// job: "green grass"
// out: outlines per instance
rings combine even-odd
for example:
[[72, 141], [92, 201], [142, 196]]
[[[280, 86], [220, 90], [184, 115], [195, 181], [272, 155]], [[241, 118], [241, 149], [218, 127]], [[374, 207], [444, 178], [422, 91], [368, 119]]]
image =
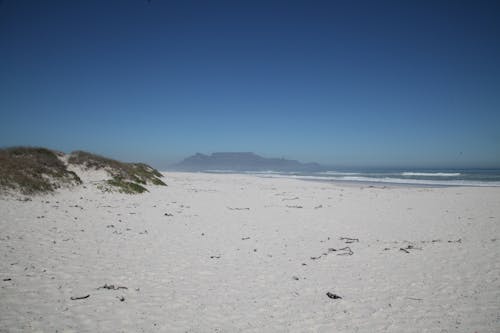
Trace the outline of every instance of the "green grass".
[[[49, 193], [65, 185], [71, 186], [83, 183], [75, 172], [68, 170], [64, 162], [58, 158], [64, 154], [40, 147], [12, 147], [10, 148], [0, 149], [0, 190], [8, 190], [19, 191], [23, 194]], [[72, 164], [81, 165], [87, 168], [101, 169], [105, 170], [111, 175], [112, 179], [107, 181], [103, 189], [110, 190], [114, 189], [124, 193], [143, 193], [147, 191], [145, 185], [167, 185], [160, 179], [164, 176], [155, 169], [145, 163], [126, 163], [82, 151], [71, 152], [68, 162]]]
[[144, 187], [138, 184], [131, 182], [118, 178], [114, 178], [107, 181], [108, 184], [118, 189], [118, 191], [122, 193], [133, 194], [137, 194], [147, 192], [148, 190]]
[[148, 165], [143, 163], [126, 163], [83, 151], [76, 151], [71, 153], [71, 155], [68, 161], [72, 164], [82, 165], [87, 168], [102, 169], [106, 170], [113, 178], [106, 183], [118, 189], [118, 191], [126, 193], [142, 193], [148, 190], [142, 185], [156, 185], [167, 186], [161, 179], [163, 175], [155, 169]]
[[0, 188], [5, 189], [18, 190], [23, 194], [31, 194], [51, 192], [64, 185], [73, 185], [82, 183], [79, 177], [73, 172], [67, 170], [63, 162], [58, 158], [57, 153], [46, 148], [34, 147], [12, 147], [10, 148], [0, 149]]

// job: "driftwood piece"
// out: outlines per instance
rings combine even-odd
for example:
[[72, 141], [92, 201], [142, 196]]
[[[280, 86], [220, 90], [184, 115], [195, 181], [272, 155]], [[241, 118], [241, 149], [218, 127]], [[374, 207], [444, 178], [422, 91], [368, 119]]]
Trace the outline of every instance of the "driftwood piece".
[[342, 299], [342, 297], [336, 294], [329, 292], [327, 292], [326, 295], [331, 299]]
[[343, 251], [345, 252], [337, 253], [337, 255], [353, 255], [354, 252], [352, 251], [350, 247], [345, 247], [340, 249], [330, 248], [327, 250], [329, 251], [321, 254], [322, 255], [316, 256], [311, 256], [310, 259], [315, 260], [317, 260], [324, 256], [327, 256], [330, 252], [334, 252]]
[[84, 296], [73, 296], [69, 298], [72, 300], [78, 300], [85, 299], [90, 297], [90, 294], [88, 294]]
[[461, 237], [460, 239], [456, 240], [448, 240], [448, 243], [461, 243], [462, 241]]
[[352, 251], [350, 247], [345, 247], [338, 250], [339, 251], [346, 251], [342, 253], [340, 253], [336, 254], [339, 255], [353, 255], [354, 252]]
[[359, 239], [357, 238], [344, 237], [340, 237], [340, 240], [344, 241], [347, 245], [348, 244], [356, 242], [359, 242]]
[[400, 250], [406, 252], [406, 253], [410, 253], [411, 252], [407, 250], [422, 250], [422, 248], [416, 247], [413, 245], [410, 244], [408, 245], [404, 248], [400, 248]]
[[128, 289], [127, 287], [123, 286], [116, 286], [112, 284], [108, 285], [109, 284], [104, 284], [104, 285], [96, 289], [99, 289], [97, 290], [102, 289], [115, 290], [124, 289]]

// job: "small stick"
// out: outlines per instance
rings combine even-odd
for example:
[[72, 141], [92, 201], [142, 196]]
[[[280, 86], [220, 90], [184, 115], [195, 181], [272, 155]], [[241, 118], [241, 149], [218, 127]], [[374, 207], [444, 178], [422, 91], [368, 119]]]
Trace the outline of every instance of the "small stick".
[[342, 299], [342, 297], [336, 294], [329, 292], [326, 293], [326, 294], [329, 298], [334, 299]]
[[310, 258], [313, 260], [317, 260], [321, 258], [323, 256], [321, 255], [317, 256], [311, 256]]
[[339, 253], [336, 255], [353, 255], [354, 252], [349, 248], [351, 247], [345, 247], [338, 250], [339, 251], [347, 251], [349, 252]]
[[79, 300], [88, 298], [91, 296], [88, 294], [84, 296], [70, 297], [71, 300]]
[[341, 237], [340, 236], [340, 240], [344, 240], [346, 243], [350, 243], [359, 242], [359, 239], [357, 238]]

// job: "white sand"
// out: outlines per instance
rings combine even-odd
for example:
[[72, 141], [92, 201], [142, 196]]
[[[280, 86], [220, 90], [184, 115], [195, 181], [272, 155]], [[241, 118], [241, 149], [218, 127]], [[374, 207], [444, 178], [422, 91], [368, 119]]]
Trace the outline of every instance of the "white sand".
[[[0, 332], [171, 332], [304, 332], [500, 332], [500, 188], [409, 188], [401, 187], [379, 188], [238, 175], [165, 173], [169, 187], [150, 187], [150, 193], [134, 195], [101, 192], [92, 184], [23, 202], [10, 198], [0, 199]], [[354, 255], [337, 255], [346, 251], [327, 251], [347, 246], [352, 249]], [[119, 290], [97, 289], [105, 284], [128, 287]], [[345, 244], [339, 237], [359, 238], [359, 242]], [[326, 292], [338, 294], [342, 299], [329, 299]], [[70, 300], [72, 296], [91, 296], [82, 300]]]

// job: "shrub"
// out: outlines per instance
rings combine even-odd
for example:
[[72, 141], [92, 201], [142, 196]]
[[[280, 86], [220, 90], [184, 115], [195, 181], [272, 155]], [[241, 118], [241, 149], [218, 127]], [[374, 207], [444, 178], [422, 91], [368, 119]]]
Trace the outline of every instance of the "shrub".
[[114, 178], [108, 181], [108, 184], [118, 188], [119, 191], [127, 193], [141, 193], [148, 190], [141, 185], [149, 185], [147, 184], [167, 186], [160, 178], [164, 176], [155, 169], [148, 165], [143, 163], [126, 163], [83, 151], [76, 151], [71, 153], [71, 155], [68, 161], [71, 164], [81, 165], [87, 168], [101, 169], [105, 170]]
[[0, 187], [7, 189], [20, 190], [21, 193], [28, 194], [50, 192], [64, 185], [82, 184], [81, 180], [74, 172], [68, 171], [64, 163], [58, 158], [57, 153], [46, 148], [34, 147], [13, 147], [11, 148], [0, 149]]

